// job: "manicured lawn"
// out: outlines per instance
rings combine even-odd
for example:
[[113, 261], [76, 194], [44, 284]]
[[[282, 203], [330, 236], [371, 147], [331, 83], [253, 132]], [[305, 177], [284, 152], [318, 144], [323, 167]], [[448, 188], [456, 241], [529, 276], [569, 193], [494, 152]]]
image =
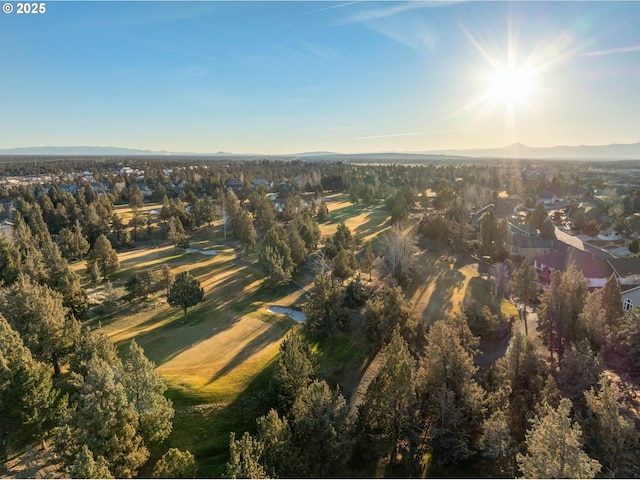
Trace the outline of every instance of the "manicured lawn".
[[355, 205], [348, 201], [347, 195], [343, 194], [328, 195], [327, 206], [331, 215], [328, 220], [320, 225], [320, 229], [322, 237], [333, 235], [337, 229], [337, 225], [343, 221], [353, 234], [361, 234], [364, 243], [368, 242], [378, 235], [386, 230], [390, 227], [389, 216], [389, 212], [384, 205], [376, 205], [371, 207], [367, 207], [361, 204]]

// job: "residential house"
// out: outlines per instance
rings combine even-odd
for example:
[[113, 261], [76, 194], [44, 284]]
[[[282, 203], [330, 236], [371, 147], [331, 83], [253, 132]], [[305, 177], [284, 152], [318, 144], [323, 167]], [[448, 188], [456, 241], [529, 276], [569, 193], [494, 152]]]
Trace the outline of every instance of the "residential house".
[[481, 226], [484, 216], [490, 211], [495, 213], [495, 208], [494, 204], [489, 204], [476, 212], [471, 214], [471, 221], [474, 227], [478, 228]]
[[608, 279], [614, 271], [610, 264], [603, 259], [592, 253], [581, 250], [563, 242], [556, 240], [554, 243], [554, 247], [549, 254], [540, 256], [533, 260], [534, 266], [538, 271], [544, 284], [550, 281], [551, 272], [558, 270], [564, 272], [568, 270], [571, 264], [574, 264], [579, 271], [581, 271], [587, 280], [589, 288], [594, 288], [603, 287]]
[[0, 235], [5, 237], [10, 240], [14, 238], [14, 224], [8, 220], [4, 220], [0, 222]]
[[237, 179], [230, 179], [225, 182], [225, 184], [226, 188], [230, 188], [235, 192], [241, 191], [243, 188], [243, 183], [241, 180]]
[[548, 255], [552, 252], [554, 245], [553, 241], [536, 236], [532, 236], [523, 234], [511, 234], [507, 240], [505, 246], [508, 253], [515, 256], [529, 260], [532, 260], [538, 257]]
[[628, 311], [632, 309], [636, 306], [640, 305], [640, 286], [631, 287], [627, 286], [621, 286], [621, 295], [623, 306], [623, 310]]
[[509, 233], [513, 234], [517, 234], [529, 236], [537, 236], [538, 232], [536, 228], [531, 225], [524, 223], [520, 217], [516, 216], [511, 216], [508, 221]]
[[631, 258], [611, 258], [607, 259], [607, 263], [611, 266], [616, 276], [621, 287], [625, 286], [627, 287], [640, 285], [640, 258], [633, 257]]
[[268, 192], [271, 188], [271, 183], [268, 179], [256, 178], [258, 179], [253, 179], [252, 182], [253, 188], [257, 190], [261, 185], [265, 187]]

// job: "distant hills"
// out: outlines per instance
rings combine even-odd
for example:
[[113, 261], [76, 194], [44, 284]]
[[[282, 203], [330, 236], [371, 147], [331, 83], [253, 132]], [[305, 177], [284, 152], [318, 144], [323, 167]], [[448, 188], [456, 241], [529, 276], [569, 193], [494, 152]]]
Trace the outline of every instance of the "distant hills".
[[530, 147], [519, 143], [515, 143], [501, 148], [485, 149], [451, 150], [427, 151], [423, 153], [442, 155], [452, 155], [479, 158], [511, 158], [534, 159], [565, 159], [588, 160], [640, 160], [640, 143], [628, 144], [616, 144], [593, 146], [584, 145], [576, 146]]
[[236, 154], [229, 152], [221, 152], [202, 154], [187, 152], [177, 152], [146, 150], [115, 147], [77, 146], [53, 146], [0, 149], [0, 155], [63, 156], [199, 156], [245, 159], [249, 158], [312, 159], [317, 160], [340, 161], [413, 162], [467, 158], [506, 159], [527, 159], [590, 160], [640, 160], [640, 143], [624, 144], [540, 147], [531, 147], [517, 143], [500, 148], [447, 150], [432, 150], [417, 152], [392, 152], [343, 154], [335, 152], [319, 151], [277, 155], [265, 155], [257, 153], [246, 153]]

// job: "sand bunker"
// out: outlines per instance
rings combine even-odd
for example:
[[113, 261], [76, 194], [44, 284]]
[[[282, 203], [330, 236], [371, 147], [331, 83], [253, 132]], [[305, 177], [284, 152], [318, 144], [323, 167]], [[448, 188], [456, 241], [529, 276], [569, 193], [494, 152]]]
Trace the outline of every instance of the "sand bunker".
[[273, 313], [283, 314], [288, 316], [294, 320], [300, 323], [305, 323], [307, 318], [305, 313], [298, 310], [295, 310], [287, 307], [275, 306], [270, 306], [267, 310]]
[[199, 253], [205, 255], [210, 255], [210, 256], [218, 254], [217, 250], [202, 250], [191, 248], [185, 248], [185, 253]]

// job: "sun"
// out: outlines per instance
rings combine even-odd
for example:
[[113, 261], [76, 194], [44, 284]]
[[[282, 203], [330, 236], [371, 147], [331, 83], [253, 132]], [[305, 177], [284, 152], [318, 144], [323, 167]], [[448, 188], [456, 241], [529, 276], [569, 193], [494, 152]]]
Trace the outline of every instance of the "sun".
[[530, 105], [532, 101], [535, 90], [535, 70], [524, 64], [519, 65], [512, 63], [504, 65], [495, 65], [492, 72], [488, 76], [487, 80], [488, 86], [486, 96], [487, 101], [494, 107], [503, 106], [512, 114], [518, 107]]

